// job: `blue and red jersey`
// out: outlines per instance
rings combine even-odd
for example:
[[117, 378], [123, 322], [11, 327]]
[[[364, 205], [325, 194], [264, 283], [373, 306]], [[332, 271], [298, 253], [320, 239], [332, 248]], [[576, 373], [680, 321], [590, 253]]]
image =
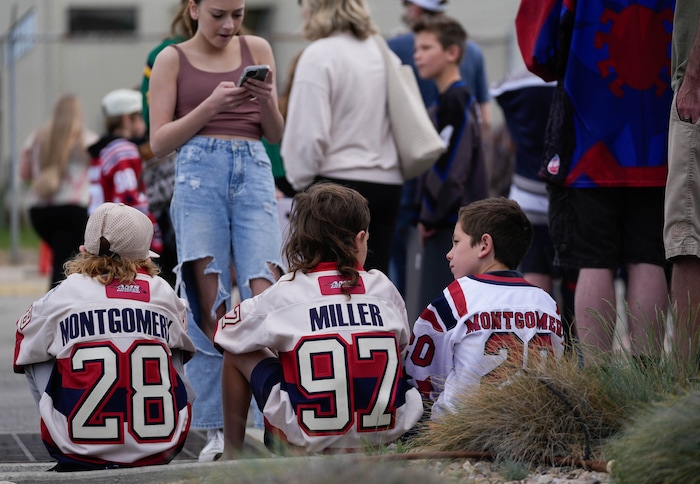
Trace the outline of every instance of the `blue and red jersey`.
[[571, 108], [570, 133], [562, 134], [570, 137], [571, 152], [565, 161], [556, 156], [545, 161], [546, 177], [557, 179], [567, 186], [581, 188], [604, 187], [659, 187], [665, 185], [667, 170], [667, 148], [668, 114], [672, 99], [670, 82], [671, 42], [675, 0], [610, 0], [588, 1], [564, 0], [522, 0], [516, 21], [520, 49], [529, 69], [546, 80], [556, 80], [563, 84], [563, 91]]

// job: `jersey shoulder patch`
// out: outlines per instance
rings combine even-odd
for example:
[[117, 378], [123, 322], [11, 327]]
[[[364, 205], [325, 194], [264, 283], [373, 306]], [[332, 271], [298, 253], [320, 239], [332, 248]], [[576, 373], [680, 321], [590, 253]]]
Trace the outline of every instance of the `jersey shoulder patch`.
[[[321, 276], [318, 279], [319, 288], [322, 295], [338, 295], [343, 294], [343, 283], [351, 281], [347, 277], [337, 274], [339, 275]], [[362, 277], [360, 276], [356, 285], [350, 288], [349, 293], [352, 294], [365, 294], [365, 286]]]
[[142, 280], [135, 280], [129, 284], [122, 283], [117, 280], [115, 280], [106, 286], [105, 285], [106, 297], [112, 299], [122, 299], [135, 300], [145, 302], [150, 302], [150, 285], [148, 281]]

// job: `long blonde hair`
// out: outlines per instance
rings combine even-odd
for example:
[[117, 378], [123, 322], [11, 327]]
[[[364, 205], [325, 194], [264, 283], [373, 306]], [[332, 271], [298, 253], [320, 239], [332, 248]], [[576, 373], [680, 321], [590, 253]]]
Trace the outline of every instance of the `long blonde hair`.
[[188, 13], [189, 0], [181, 0], [181, 1], [172, 20], [170, 28], [170, 32], [173, 37], [178, 36], [185, 38], [191, 38], [193, 34], [191, 30], [192, 26], [187, 20], [191, 20]]
[[65, 263], [64, 268], [66, 276], [76, 273], [86, 275], [90, 277], [98, 279], [102, 284], [107, 285], [116, 279], [117, 280], [124, 283], [132, 283], [138, 272], [143, 272], [152, 277], [160, 273], [159, 267], [150, 259], [134, 261], [123, 259], [116, 255], [95, 255], [85, 252], [81, 252]]
[[309, 40], [315, 40], [327, 37], [336, 32], [347, 32], [359, 39], [363, 40], [376, 33], [377, 29], [371, 19], [369, 9], [364, 0], [302, 0], [302, 4], [308, 9], [308, 17], [303, 28], [303, 34]]
[[[38, 164], [40, 171], [50, 168], [56, 169], [61, 176], [64, 174], [71, 156], [75, 155], [74, 150], [79, 149], [84, 149], [83, 143], [84, 129], [83, 114], [80, 101], [76, 96], [69, 94], [63, 96], [56, 102], [51, 119], [42, 131], [38, 157]], [[86, 151], [84, 155], [86, 165], [89, 158]]]

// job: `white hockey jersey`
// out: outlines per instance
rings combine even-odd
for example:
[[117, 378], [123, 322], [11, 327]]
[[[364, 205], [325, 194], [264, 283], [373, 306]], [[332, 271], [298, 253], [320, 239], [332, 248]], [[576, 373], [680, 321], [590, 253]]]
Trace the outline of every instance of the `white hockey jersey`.
[[402, 366], [410, 335], [404, 301], [389, 279], [379, 271], [360, 272], [360, 284], [353, 289], [351, 298], [341, 292], [341, 284], [345, 278], [338, 273], [334, 263], [321, 263], [314, 272], [287, 274], [260, 295], [242, 302], [220, 320], [214, 342], [231, 353], [246, 353], [268, 347], [278, 352], [284, 380], [273, 387], [263, 411], [266, 423], [276, 433], [281, 432], [290, 444], [305, 447], [310, 453], [329, 449], [360, 449], [366, 444], [381, 444], [393, 441], [412, 428], [422, 415], [423, 409], [420, 394], [405, 379]]
[[50, 454], [65, 469], [147, 465], [167, 463], [181, 450], [190, 427], [192, 395], [187, 393], [182, 365], [173, 365], [173, 351], [182, 352], [187, 360], [195, 352], [194, 346], [186, 333], [186, 305], [163, 279], [140, 274], [130, 285], [116, 281], [106, 286], [94, 279], [80, 274], [73, 274], [31, 306], [17, 323], [14, 363], [15, 372], [22, 373], [25, 366], [55, 360], [49, 381], [39, 401], [42, 438]]
[[454, 401], [462, 394], [485, 379], [502, 380], [513, 367], [524, 367], [531, 360], [550, 357], [559, 358], [564, 352], [563, 328], [557, 304], [547, 292], [527, 282], [520, 273], [513, 271], [498, 271], [464, 277], [454, 281], [425, 309], [415, 323], [405, 367], [407, 375], [424, 396], [435, 400], [431, 414], [436, 417], [454, 409]]

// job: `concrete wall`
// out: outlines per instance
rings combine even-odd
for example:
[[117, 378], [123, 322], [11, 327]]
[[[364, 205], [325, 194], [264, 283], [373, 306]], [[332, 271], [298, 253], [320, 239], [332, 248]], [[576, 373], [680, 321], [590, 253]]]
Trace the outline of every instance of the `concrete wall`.
[[[16, 135], [15, 140], [18, 147], [33, 129], [46, 120], [56, 99], [63, 93], [74, 92], [83, 100], [88, 125], [97, 132], [102, 131], [99, 101], [105, 93], [115, 88], [140, 85], [144, 62], [149, 51], [168, 33], [171, 18], [179, 0], [1, 0], [0, 5], [0, 40], [2, 44], [2, 63], [0, 69], [0, 192], [6, 192], [10, 178], [9, 126], [14, 123]], [[510, 35], [519, 0], [452, 0], [447, 12], [462, 22], [469, 33], [483, 47], [490, 82], [499, 79], [507, 70], [513, 54]], [[271, 42], [275, 53], [280, 83], [284, 82], [288, 63], [306, 44], [300, 33], [302, 22], [297, 2], [293, 0], [246, 0], [247, 9], [267, 11], [266, 21], [259, 32]], [[138, 26], [136, 35], [120, 36], [71, 37], [67, 33], [67, 8], [81, 6], [136, 6], [138, 14]], [[32, 9], [37, 14], [37, 36], [34, 48], [16, 63], [15, 114], [10, 111], [8, 92], [10, 82], [5, 53], [6, 37], [13, 18], [13, 10], [19, 19]], [[384, 35], [393, 35], [403, 28], [400, 18], [403, 8], [400, 0], [367, 0], [375, 21]], [[494, 108], [495, 118], [499, 119], [498, 110]]]

